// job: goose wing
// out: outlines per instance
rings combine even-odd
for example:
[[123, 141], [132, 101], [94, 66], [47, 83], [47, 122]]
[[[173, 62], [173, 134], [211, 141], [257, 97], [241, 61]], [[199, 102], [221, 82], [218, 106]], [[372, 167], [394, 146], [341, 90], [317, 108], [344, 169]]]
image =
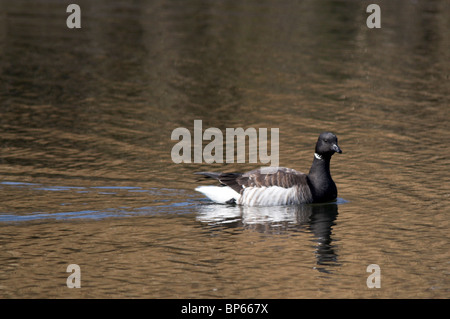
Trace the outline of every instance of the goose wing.
[[238, 193], [240, 193], [243, 188], [242, 185], [239, 184], [238, 179], [239, 178], [244, 174], [240, 173], [227, 173], [207, 172], [196, 172], [195, 174], [201, 175], [215, 179], [219, 181], [222, 185], [227, 186], [228, 186]]
[[263, 168], [257, 169], [244, 173], [227, 173], [205, 172], [197, 172], [197, 174], [216, 179], [223, 185], [228, 186], [240, 194], [245, 188], [252, 187], [265, 187], [276, 186], [286, 188], [290, 188], [294, 186], [307, 186], [308, 182], [306, 174], [289, 168], [281, 167], [267, 167]]
[[297, 171], [293, 169], [282, 167], [264, 167], [266, 168], [256, 169], [243, 174], [236, 179], [237, 183], [243, 188], [252, 187], [267, 187], [276, 186], [284, 188], [291, 188], [295, 186], [300, 186], [308, 184], [307, 175], [301, 172]]

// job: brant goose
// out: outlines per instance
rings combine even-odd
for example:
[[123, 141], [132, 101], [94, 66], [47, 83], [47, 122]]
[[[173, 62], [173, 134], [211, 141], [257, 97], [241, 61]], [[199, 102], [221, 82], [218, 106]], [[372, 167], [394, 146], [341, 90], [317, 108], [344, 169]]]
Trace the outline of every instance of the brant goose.
[[338, 145], [336, 136], [329, 132], [320, 133], [315, 149], [314, 159], [308, 175], [289, 168], [279, 167], [266, 167], [243, 173], [229, 173], [199, 172], [195, 173], [218, 180], [222, 186], [199, 186], [195, 190], [201, 192], [214, 202], [224, 204], [235, 204], [250, 206], [263, 206], [292, 205], [306, 203], [321, 203], [335, 200], [337, 196], [337, 189], [330, 173], [330, 161], [333, 154], [342, 152]]

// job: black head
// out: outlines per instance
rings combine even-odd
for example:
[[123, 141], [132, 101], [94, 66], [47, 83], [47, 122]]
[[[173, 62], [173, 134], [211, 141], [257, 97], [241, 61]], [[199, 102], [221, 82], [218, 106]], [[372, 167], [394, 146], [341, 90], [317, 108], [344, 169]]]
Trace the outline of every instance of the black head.
[[324, 132], [322, 133], [321, 133], [316, 144], [315, 152], [319, 155], [327, 157], [331, 157], [335, 152], [340, 153], [342, 153], [342, 151], [338, 145], [338, 141], [336, 135], [330, 132]]

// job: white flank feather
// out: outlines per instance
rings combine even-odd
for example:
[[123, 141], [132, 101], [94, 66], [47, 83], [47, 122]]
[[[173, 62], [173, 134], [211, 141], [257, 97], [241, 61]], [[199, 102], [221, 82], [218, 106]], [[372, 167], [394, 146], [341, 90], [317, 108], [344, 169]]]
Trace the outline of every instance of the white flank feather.
[[243, 195], [238, 203], [248, 206], [265, 206], [288, 205], [296, 204], [300, 203], [298, 196], [298, 187], [285, 188], [277, 186], [272, 186], [270, 187], [249, 187], [245, 189]]
[[227, 186], [198, 186], [195, 190], [203, 194], [213, 201], [217, 203], [224, 204], [233, 199], [237, 202], [240, 198], [240, 194], [235, 191], [231, 188]]

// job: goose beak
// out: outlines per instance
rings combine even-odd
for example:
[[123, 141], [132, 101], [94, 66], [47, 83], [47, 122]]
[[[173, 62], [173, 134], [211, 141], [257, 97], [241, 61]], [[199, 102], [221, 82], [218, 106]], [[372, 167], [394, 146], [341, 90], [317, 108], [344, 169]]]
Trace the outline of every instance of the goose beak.
[[342, 151], [337, 144], [333, 144], [332, 147], [333, 150], [338, 153], [342, 153]]

